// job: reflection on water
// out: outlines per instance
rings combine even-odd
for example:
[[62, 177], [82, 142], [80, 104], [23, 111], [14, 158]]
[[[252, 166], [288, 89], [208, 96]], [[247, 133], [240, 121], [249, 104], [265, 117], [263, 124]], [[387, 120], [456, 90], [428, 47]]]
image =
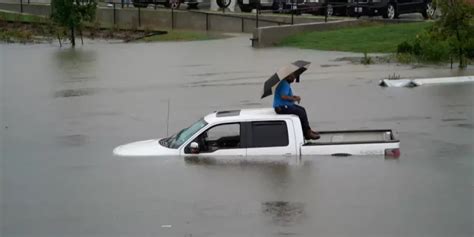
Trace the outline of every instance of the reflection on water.
[[203, 77], [208, 78], [206, 77], [217, 76], [233, 74], [243, 74], [252, 73], [252, 71], [227, 71], [223, 72], [212, 72], [202, 73], [192, 74], [189, 76]]
[[296, 164], [299, 160], [296, 156], [290, 159], [283, 159], [275, 157], [257, 157], [259, 156], [251, 157], [216, 157], [208, 156], [210, 157], [196, 156], [187, 156], [183, 158], [187, 164], [192, 165], [204, 165], [221, 166], [225, 166], [232, 167], [230, 166], [251, 167], [274, 167], [286, 167], [287, 165]]
[[443, 122], [460, 121], [465, 121], [466, 119], [457, 118], [453, 118], [451, 119], [442, 119]]
[[474, 129], [474, 124], [456, 124], [457, 127], [466, 128], [470, 129]]
[[96, 71], [97, 63], [97, 52], [93, 50], [89, 50], [81, 48], [64, 48], [52, 54], [52, 59], [57, 65], [58, 72], [61, 76], [60, 81], [64, 83], [82, 83], [90, 81], [93, 81], [97, 79]]
[[55, 93], [54, 97], [58, 98], [59, 97], [76, 97], [93, 94], [98, 90], [90, 88], [86, 88], [84, 89], [68, 89], [55, 92]]
[[73, 134], [75, 135], [71, 135], [59, 136], [58, 139], [61, 145], [70, 146], [81, 146], [85, 144], [88, 140], [87, 136], [79, 134]]
[[290, 226], [300, 221], [305, 217], [304, 208], [304, 204], [296, 202], [274, 201], [276, 202], [262, 202], [262, 212], [266, 215], [270, 216], [275, 224], [283, 226]]
[[332, 67], [338, 67], [342, 65], [328, 64], [323, 64], [319, 66], [323, 68]]

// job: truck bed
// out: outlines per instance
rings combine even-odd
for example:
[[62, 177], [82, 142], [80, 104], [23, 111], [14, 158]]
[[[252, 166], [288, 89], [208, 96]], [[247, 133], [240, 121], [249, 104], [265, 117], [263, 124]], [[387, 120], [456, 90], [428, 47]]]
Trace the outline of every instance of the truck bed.
[[391, 130], [353, 130], [349, 131], [323, 131], [319, 132], [321, 137], [320, 139], [316, 140], [307, 140], [307, 144], [306, 142], [305, 145], [331, 144], [352, 143], [380, 142], [390, 142], [395, 140], [393, 134]]
[[346, 131], [321, 131], [320, 134], [321, 138], [317, 140], [307, 140], [305, 144], [301, 147], [301, 154], [304, 155], [382, 155], [387, 153], [387, 151], [392, 152], [399, 152], [399, 140], [394, 137], [392, 130], [350, 130]]

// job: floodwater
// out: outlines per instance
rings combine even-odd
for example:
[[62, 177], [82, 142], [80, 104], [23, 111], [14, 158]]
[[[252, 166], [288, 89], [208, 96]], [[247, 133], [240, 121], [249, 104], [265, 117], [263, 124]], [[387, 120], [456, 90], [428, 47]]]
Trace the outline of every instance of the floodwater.
[[[60, 48], [55, 45], [0, 45], [0, 75], [1, 235], [6, 237], [17, 236], [65, 237], [70, 236], [178, 236], [182, 237], [225, 236], [473, 236], [474, 84], [465, 84], [411, 88], [380, 88], [377, 81], [394, 74], [403, 78], [474, 75], [474, 68], [463, 71], [442, 66], [416, 68], [400, 65], [355, 65], [335, 59], [362, 55], [356, 54], [293, 49], [289, 48], [251, 49], [248, 34], [233, 38], [201, 42], [133, 44], [90, 42], [75, 49]], [[313, 63], [299, 84], [294, 85], [294, 92], [302, 96], [302, 105], [307, 108], [312, 126], [317, 130], [375, 128], [391, 128], [397, 130], [401, 143], [401, 157], [397, 160], [387, 160], [382, 157], [305, 157], [297, 163], [294, 158], [267, 157], [264, 161], [221, 161], [217, 159], [205, 161], [186, 160], [178, 157], [127, 158], [112, 156], [112, 148], [128, 142], [159, 137], [173, 133], [215, 110], [266, 107], [271, 106], [271, 98], [259, 99], [263, 81], [280, 66], [297, 59], [309, 60]]]

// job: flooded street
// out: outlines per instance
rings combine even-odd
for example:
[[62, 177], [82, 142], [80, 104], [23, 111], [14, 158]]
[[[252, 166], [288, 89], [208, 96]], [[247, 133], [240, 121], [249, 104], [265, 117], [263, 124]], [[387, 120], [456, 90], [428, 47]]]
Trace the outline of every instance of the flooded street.
[[[107, 237], [130, 236], [177, 236], [182, 237], [229, 236], [473, 236], [474, 84], [462, 84], [408, 88], [380, 88], [377, 81], [394, 74], [404, 78], [474, 75], [473, 66], [462, 72], [445, 66], [419, 67], [400, 65], [355, 65], [337, 58], [363, 55], [287, 48], [254, 49], [250, 47], [249, 34], [232, 38], [199, 42], [134, 44], [90, 42], [75, 49], [60, 48], [55, 45], [0, 44], [0, 168], [1, 237], [26, 236], [62, 237], [75, 236]], [[302, 83], [294, 85], [294, 92], [302, 97], [302, 105], [306, 107], [311, 125], [318, 130], [371, 129], [390, 128], [397, 131], [401, 142], [401, 157], [397, 160], [386, 160], [382, 157], [305, 157], [297, 163], [295, 158], [266, 157], [264, 161], [196, 161], [175, 157], [126, 158], [112, 156], [112, 148], [125, 143], [170, 135], [215, 110], [271, 107], [271, 97], [260, 100], [263, 84], [279, 67], [298, 59], [311, 61], [312, 65], [302, 78]]]

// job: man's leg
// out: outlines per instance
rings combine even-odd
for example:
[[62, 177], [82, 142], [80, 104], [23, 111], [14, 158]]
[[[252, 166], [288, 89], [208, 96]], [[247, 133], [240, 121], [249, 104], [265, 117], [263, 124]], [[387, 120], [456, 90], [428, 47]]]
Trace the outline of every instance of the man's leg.
[[307, 118], [306, 112], [303, 108], [295, 106], [283, 106], [278, 109], [275, 111], [279, 114], [293, 114], [298, 116], [300, 120], [304, 136], [307, 139], [317, 139], [316, 135], [312, 133], [311, 128], [310, 130], [309, 124]]
[[317, 132], [313, 131], [309, 125], [309, 122], [305, 108], [301, 106], [297, 105], [295, 105], [296, 107], [302, 111], [302, 114], [303, 112], [305, 117], [304, 119], [308, 124], [308, 128], [311, 129], [312, 132], [318, 134]]
[[303, 131], [307, 131], [307, 130], [311, 129], [309, 125], [309, 123], [306, 111], [304, 107], [298, 105], [294, 105], [295, 114], [297, 114], [300, 118], [303, 130]]
[[296, 106], [292, 106], [298, 111], [297, 113], [300, 118], [302, 126], [302, 128], [308, 140], [309, 139], [319, 139], [320, 135], [316, 132], [312, 130], [309, 124], [309, 123], [306, 111], [304, 107], [298, 105], [294, 105]]

